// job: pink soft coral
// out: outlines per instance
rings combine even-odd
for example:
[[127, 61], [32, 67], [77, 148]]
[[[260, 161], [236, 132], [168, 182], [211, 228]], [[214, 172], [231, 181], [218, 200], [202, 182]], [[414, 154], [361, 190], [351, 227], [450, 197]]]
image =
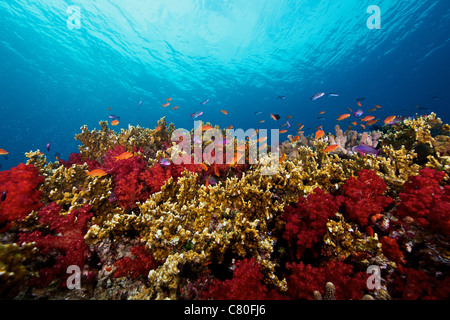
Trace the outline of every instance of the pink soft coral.
[[399, 194], [400, 202], [398, 205], [396, 214], [400, 217], [403, 218], [408, 216], [416, 220], [418, 224], [440, 233], [450, 235], [450, 185], [440, 186], [440, 183], [446, 174], [429, 168], [425, 168], [420, 171], [419, 176], [413, 176], [404, 184], [402, 192]]
[[10, 170], [0, 172], [0, 195], [4, 192], [6, 193], [6, 197], [4, 201], [0, 202], [0, 232], [3, 227], [4, 230], [8, 229], [8, 223], [12, 221], [21, 220], [27, 216], [33, 210], [38, 210], [43, 204], [39, 202], [42, 195], [42, 193], [38, 188], [40, 184], [44, 181], [44, 177], [39, 175], [39, 170], [32, 165], [26, 165], [22, 163]]
[[330, 194], [325, 194], [321, 189], [317, 188], [306, 198], [301, 198], [295, 206], [290, 206], [286, 207], [283, 218], [286, 222], [283, 238], [288, 241], [289, 246], [297, 246], [297, 251], [296, 256], [298, 260], [302, 255], [305, 249], [311, 248], [316, 244], [321, 241], [326, 232], [326, 224], [329, 218], [333, 217], [343, 202], [343, 196], [336, 197]]
[[387, 188], [386, 183], [373, 171], [363, 169], [358, 174], [358, 179], [351, 177], [346, 181], [342, 188], [345, 198], [345, 217], [358, 222], [361, 226], [366, 227], [369, 223], [369, 217], [373, 223], [384, 211], [387, 207], [393, 203], [393, 199], [383, 195]]
[[57, 255], [55, 262], [51, 267], [45, 267], [39, 271], [39, 277], [31, 280], [32, 284], [43, 286], [50, 284], [57, 276], [65, 275], [68, 266], [75, 265], [82, 269], [86, 259], [88, 247], [84, 240], [84, 236], [87, 230], [87, 223], [91, 219], [90, 206], [86, 205], [82, 208], [78, 210], [74, 210], [65, 216], [59, 214], [61, 207], [55, 203], [51, 203], [38, 211], [38, 222], [43, 226], [42, 231], [35, 231], [28, 233], [22, 233], [18, 235], [18, 244], [34, 242], [40, 253], [49, 257], [56, 253]]

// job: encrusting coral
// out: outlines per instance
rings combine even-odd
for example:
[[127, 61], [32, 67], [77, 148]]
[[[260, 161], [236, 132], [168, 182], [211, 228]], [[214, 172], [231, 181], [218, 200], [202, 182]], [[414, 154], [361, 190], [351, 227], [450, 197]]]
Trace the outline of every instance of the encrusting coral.
[[[48, 287], [56, 298], [185, 299], [395, 299], [449, 298], [449, 232], [450, 192], [449, 186], [450, 162], [449, 147], [450, 127], [433, 114], [400, 121], [371, 132], [343, 131], [336, 125], [335, 134], [326, 134], [321, 138], [307, 137], [301, 132], [265, 155], [250, 164], [250, 150], [261, 147], [261, 140], [250, 139], [245, 147], [234, 138], [219, 140], [207, 138], [201, 150], [216, 156], [216, 145], [234, 145], [233, 163], [218, 163], [187, 154], [180, 141], [171, 141], [174, 125], [167, 125], [163, 117], [153, 129], [130, 126], [116, 133], [106, 122], [100, 122], [100, 130], [89, 130], [85, 125], [75, 139], [80, 140], [79, 153], [72, 153], [67, 160], [61, 159], [50, 163], [40, 151], [27, 153], [28, 162], [0, 173], [2, 200], [0, 204], [0, 297], [40, 298], [35, 288]], [[84, 290], [68, 293], [64, 287], [69, 265], [78, 265], [83, 271], [82, 283]], [[367, 268], [374, 265], [381, 269], [381, 288], [374, 290], [367, 287]], [[362, 144], [381, 150], [377, 155], [355, 153], [352, 148]], [[174, 154], [192, 163], [175, 164]], [[90, 174], [94, 169], [104, 173], [97, 177]], [[212, 124], [206, 124], [195, 132], [205, 131]], [[277, 164], [275, 171], [267, 174], [273, 162]], [[339, 145], [333, 152], [326, 148], [333, 144]]]

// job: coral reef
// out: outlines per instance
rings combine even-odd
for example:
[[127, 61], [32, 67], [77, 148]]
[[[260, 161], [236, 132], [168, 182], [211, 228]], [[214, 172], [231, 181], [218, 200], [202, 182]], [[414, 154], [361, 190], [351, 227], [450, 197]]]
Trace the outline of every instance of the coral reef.
[[[357, 299], [448, 299], [450, 294], [449, 265], [450, 160], [449, 149], [450, 127], [432, 114], [384, 126], [373, 132], [342, 131], [339, 126], [319, 139], [299, 133], [280, 144], [279, 153], [271, 150], [255, 163], [250, 163], [250, 151], [262, 143], [252, 138], [244, 148], [234, 137], [224, 139], [219, 145], [234, 146], [233, 163], [215, 163], [217, 141], [204, 133], [214, 127], [210, 123], [199, 127], [195, 134], [204, 134], [201, 150], [211, 156], [199, 159], [193, 146], [183, 150], [180, 141], [170, 141], [176, 126], [161, 119], [154, 130], [131, 126], [117, 133], [101, 121], [99, 130], [89, 130], [85, 125], [75, 139], [80, 140], [79, 153], [72, 153], [67, 160], [59, 159], [51, 163], [39, 150], [27, 153], [28, 161], [0, 174], [0, 298], [15, 299]], [[77, 265], [82, 271], [82, 290], [66, 289], [67, 267]], [[379, 267], [379, 288], [368, 288], [369, 266]], [[352, 148], [363, 144], [378, 149], [377, 154], [358, 154]], [[174, 164], [176, 155], [191, 163]], [[272, 162], [278, 165], [275, 171], [269, 172]], [[327, 147], [334, 144], [339, 146], [333, 151]], [[216, 159], [227, 160], [219, 152]], [[103, 173], [96, 177], [93, 170]]]

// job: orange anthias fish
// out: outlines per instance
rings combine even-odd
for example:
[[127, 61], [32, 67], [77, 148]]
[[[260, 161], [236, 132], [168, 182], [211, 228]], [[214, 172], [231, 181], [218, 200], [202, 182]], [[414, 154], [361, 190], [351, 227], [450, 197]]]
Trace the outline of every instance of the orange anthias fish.
[[372, 112], [377, 110], [376, 106], [375, 108], [370, 109], [369, 112]]
[[366, 129], [365, 125], [361, 123], [360, 126], [364, 129]]
[[266, 120], [263, 120], [259, 121], [259, 123], [264, 123], [265, 121]]
[[383, 108], [379, 105], [375, 105], [376, 108], [380, 109]]
[[277, 114], [270, 114], [270, 116], [271, 116], [273, 120], [278, 121], [280, 118], [281, 117]]
[[228, 112], [225, 110], [221, 110], [222, 113], [226, 115], [228, 115]]
[[119, 121], [117, 120], [113, 120], [112, 122], [111, 120], [111, 125], [114, 126], [118, 125], [119, 123]]
[[179, 108], [178, 106], [175, 106], [171, 109], [174, 110], [175, 110]]
[[90, 171], [88, 171], [90, 172], [86, 171], [86, 175], [96, 177], [100, 177], [104, 176], [108, 174], [107, 172], [101, 169], [95, 169]]
[[111, 110], [111, 107], [107, 107], [107, 110]]
[[156, 132], [157, 131], [160, 131], [161, 130], [161, 126], [159, 126], [155, 127]]
[[302, 130], [304, 127], [304, 125], [301, 125], [298, 129], [298, 131]]
[[300, 138], [298, 135], [296, 136], [294, 136], [291, 141], [292, 143], [297, 142]]
[[323, 130], [318, 130], [315, 134], [315, 140], [319, 139], [323, 137], [325, 133]]
[[231, 125], [226, 128], [230, 130], [231, 129], [233, 129], [233, 125]]
[[388, 124], [394, 121], [396, 117], [397, 116], [391, 116], [387, 117], [384, 121], [385, 124]]
[[214, 128], [210, 125], [205, 125], [202, 127], [202, 131], [205, 131], [213, 129]]
[[361, 120], [361, 121], [366, 122], [374, 119], [376, 117], [372, 116], [367, 116], [362, 119]]
[[214, 172], [217, 177], [220, 177], [220, 173], [218, 169], [217, 165], [214, 165]]
[[203, 170], [206, 171], [208, 170], [208, 168], [206, 164], [205, 163], [201, 163], [200, 165]]
[[321, 125], [316, 128], [315, 129], [315, 130], [319, 130], [319, 129], [323, 128], [323, 125]]
[[285, 129], [280, 131], [278, 132], [280, 133], [286, 133], [288, 131]]
[[352, 125], [357, 125], [357, 122], [355, 120], [353, 123], [352, 121]]
[[7, 150], [1, 149], [0, 150], [0, 155], [6, 155], [10, 153], [6, 151]]
[[289, 115], [285, 118], [289, 119], [292, 118], [292, 115]]
[[360, 101], [357, 102], [357, 103], [359, 107], [362, 107], [362, 105]]
[[129, 152], [124, 152], [118, 156], [115, 157], [116, 161], [120, 160], [124, 160], [128, 159], [133, 156], [133, 154]]
[[171, 103], [166, 103], [161, 106], [165, 107], [168, 107], [170, 104]]
[[172, 98], [170, 97], [165, 100], [167, 101], [172, 101]]
[[374, 120], [371, 120], [366, 123], [366, 125], [370, 125], [369, 126], [374, 124], [378, 122], [378, 119]]
[[339, 146], [340, 145], [335, 144], [333, 145], [331, 145], [327, 147], [324, 151], [325, 152], [332, 152], [336, 150]]
[[340, 115], [337, 119], [339, 121], [343, 120], [351, 116], [349, 115], [351, 114], [344, 114]]
[[325, 111], [321, 111], [320, 113], [319, 111], [319, 115], [321, 115], [325, 113]]
[[284, 152], [283, 155], [280, 157], [279, 162], [280, 163], [281, 163], [286, 160], [286, 155]]

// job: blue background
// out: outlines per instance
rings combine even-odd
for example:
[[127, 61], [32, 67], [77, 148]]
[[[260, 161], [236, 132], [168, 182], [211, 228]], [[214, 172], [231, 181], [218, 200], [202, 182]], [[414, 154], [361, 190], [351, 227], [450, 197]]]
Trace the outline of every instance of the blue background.
[[[306, 134], [312, 134], [316, 126], [323, 124], [325, 131], [333, 132], [338, 115], [357, 108], [355, 98], [364, 97], [363, 106], [365, 113], [376, 104], [383, 106], [374, 114], [382, 119], [391, 115], [410, 115], [430, 113], [413, 107], [419, 105], [434, 112], [446, 123], [450, 122], [449, 108], [450, 70], [450, 0], [398, 1], [389, 0], [301, 1], [273, 0], [203, 0], [126, 0], [67, 1], [45, 0], [0, 0], [0, 147], [9, 151], [8, 159], [0, 155], [1, 171], [27, 160], [23, 153], [38, 149], [45, 152], [52, 162], [57, 151], [66, 159], [70, 152], [77, 152], [78, 141], [73, 139], [84, 123], [92, 130], [111, 113], [120, 116], [122, 122], [114, 129], [127, 128], [128, 124], [154, 128], [161, 117], [181, 128], [191, 129], [190, 114], [201, 110], [205, 113], [198, 119], [225, 127], [232, 125], [236, 128], [279, 128], [287, 115], [292, 115], [290, 133], [295, 135], [297, 122], [305, 123]], [[381, 30], [368, 30], [366, 23], [370, 15], [366, 10], [371, 4], [381, 7]], [[72, 30], [67, 27], [69, 5], [78, 5], [81, 10], [81, 28]], [[340, 97], [325, 97], [316, 101], [309, 100], [316, 92], [338, 92]], [[277, 123], [269, 117], [270, 112], [282, 115]], [[325, 121], [318, 120], [318, 111], [326, 110]], [[174, 98], [169, 108], [162, 107], [168, 97]], [[353, 120], [353, 116], [341, 123], [344, 128]], [[442, 97], [443, 101], [431, 100], [432, 95]], [[51, 151], [47, 152], [44, 145], [51, 142]], [[204, 107], [199, 103], [206, 99], [211, 99]], [[276, 100], [279, 95], [287, 96], [285, 100]], [[229, 115], [221, 114], [220, 109], [228, 110]], [[255, 116], [256, 110], [264, 113]], [[177, 105], [179, 110], [170, 110]]]

